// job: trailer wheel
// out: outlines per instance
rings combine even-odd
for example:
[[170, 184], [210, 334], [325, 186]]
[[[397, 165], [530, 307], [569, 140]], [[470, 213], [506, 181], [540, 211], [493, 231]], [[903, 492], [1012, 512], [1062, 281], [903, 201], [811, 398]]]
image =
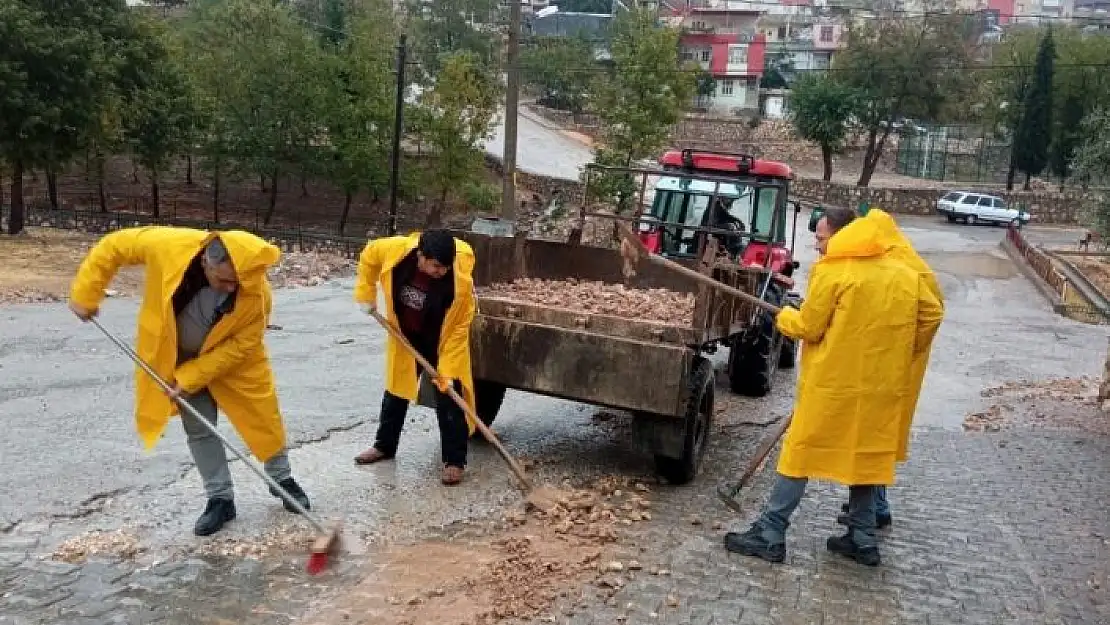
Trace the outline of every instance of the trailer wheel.
[[[476, 412], [483, 423], [488, 426], [492, 425], [502, 405], [507, 389], [506, 385], [486, 380], [474, 379], [475, 391]], [[476, 430], [475, 435], [479, 435]]]
[[670, 483], [678, 485], [685, 484], [693, 480], [699, 471], [705, 452], [714, 414], [714, 376], [712, 364], [706, 359], [699, 356], [694, 361], [692, 370], [687, 381], [687, 405], [683, 421], [684, 432], [682, 458], [675, 458], [659, 455], [655, 456], [657, 473]]
[[790, 369], [794, 368], [796, 361], [797, 345], [796, 340], [782, 337], [779, 356], [778, 368], [783, 369]]
[[773, 327], [769, 329], [765, 328], [754, 329], [735, 338], [730, 348], [728, 371], [730, 390], [734, 393], [750, 397], [764, 397], [771, 391], [772, 378], [780, 359], [779, 349], [782, 343]]

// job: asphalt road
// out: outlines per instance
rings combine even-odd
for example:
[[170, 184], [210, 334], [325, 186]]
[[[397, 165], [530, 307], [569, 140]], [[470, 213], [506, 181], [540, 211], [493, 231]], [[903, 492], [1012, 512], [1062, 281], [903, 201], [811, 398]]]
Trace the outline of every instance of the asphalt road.
[[[570, 180], [577, 180], [582, 167], [593, 160], [592, 149], [576, 140], [522, 106], [518, 117], [517, 162], [518, 169], [526, 172]], [[494, 129], [493, 136], [484, 143], [485, 151], [499, 159], [503, 156], [504, 146], [504, 119]]]

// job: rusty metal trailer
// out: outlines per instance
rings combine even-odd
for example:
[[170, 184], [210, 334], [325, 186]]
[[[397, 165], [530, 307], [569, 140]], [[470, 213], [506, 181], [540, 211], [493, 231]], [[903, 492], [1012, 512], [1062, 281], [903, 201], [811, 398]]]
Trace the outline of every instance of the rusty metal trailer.
[[[511, 299], [481, 296], [482, 287], [523, 278], [554, 280], [577, 279], [625, 285], [619, 251], [546, 240], [487, 236], [470, 232], [455, 233], [474, 247], [477, 259], [474, 278], [479, 295], [479, 311], [471, 333], [472, 357], [479, 414], [486, 423], [493, 422], [508, 388], [633, 412], [637, 442], [655, 456], [657, 471], [671, 483], [685, 483], [696, 477], [714, 417], [715, 374], [707, 355], [741, 334], [757, 316], [752, 305], [652, 265], [626, 283], [631, 288], [662, 288], [696, 295], [693, 322], [682, 326], [555, 308]], [[725, 284], [754, 293], [764, 272], [731, 264], [716, 266], [716, 245], [710, 245], [701, 258], [687, 264]]]

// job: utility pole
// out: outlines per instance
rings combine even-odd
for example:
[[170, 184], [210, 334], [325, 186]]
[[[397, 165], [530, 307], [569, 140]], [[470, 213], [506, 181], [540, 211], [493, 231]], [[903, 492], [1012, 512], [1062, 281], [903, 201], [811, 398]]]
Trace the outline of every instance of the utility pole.
[[521, 0], [510, 0], [510, 22], [507, 45], [507, 84], [504, 127], [503, 176], [501, 218], [511, 223], [516, 221], [515, 173], [516, 174], [517, 139], [520, 82], [519, 75], [519, 40], [522, 19]]
[[387, 234], [391, 236], [396, 235], [398, 191], [401, 150], [401, 139], [403, 132], [403, 114], [405, 87], [405, 73], [407, 50], [407, 35], [402, 33], [397, 48], [397, 61], [396, 72], [397, 80], [395, 102], [395, 111], [394, 130], [392, 140], [392, 146], [389, 195], [389, 213]]

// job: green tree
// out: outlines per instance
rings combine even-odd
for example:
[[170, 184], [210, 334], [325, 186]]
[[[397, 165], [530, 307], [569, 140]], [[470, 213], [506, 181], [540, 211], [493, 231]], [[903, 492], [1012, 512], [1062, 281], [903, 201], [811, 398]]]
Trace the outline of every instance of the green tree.
[[857, 185], [863, 187], [869, 184], [889, 137], [895, 130], [896, 124], [906, 118], [942, 119], [947, 110], [959, 102], [959, 96], [974, 79], [966, 69], [970, 64], [970, 44], [962, 38], [966, 28], [962, 17], [957, 14], [896, 19], [869, 20], [853, 26], [849, 34], [847, 47], [834, 60], [834, 69], [841, 80], [858, 93], [863, 104], [857, 112], [860, 125], [868, 138], [860, 175]]
[[497, 25], [503, 9], [500, 0], [456, 0], [446, 1], [406, 0], [405, 4], [415, 55], [423, 72], [424, 82], [429, 82], [440, 74], [448, 57], [456, 52], [467, 51], [477, 56], [480, 65], [491, 68], [497, 67], [500, 52], [501, 36]]
[[703, 108], [708, 104], [708, 100], [716, 93], [717, 87], [717, 82], [715, 77], [707, 70], [701, 67], [699, 64], [690, 62], [685, 65], [684, 69], [692, 73], [694, 77], [695, 91], [697, 98], [697, 107]]
[[325, 117], [331, 157], [325, 169], [326, 175], [344, 191], [345, 201], [338, 228], [341, 235], [348, 222], [353, 195], [361, 189], [367, 190], [374, 202], [388, 188], [390, 155], [395, 88], [396, 83], [389, 60], [397, 34], [395, 18], [390, 4], [383, 0], [373, 0], [364, 3], [360, 12], [351, 19], [351, 35], [341, 41], [332, 60], [334, 69]]
[[793, 58], [788, 52], [775, 52], [767, 55], [765, 60], [764, 73], [760, 81], [760, 87], [770, 89], [783, 89], [789, 87], [789, 83], [795, 71], [795, 66]]
[[524, 83], [543, 92], [544, 98], [556, 107], [578, 113], [583, 109], [592, 75], [588, 70], [595, 64], [593, 45], [584, 35], [574, 37], [537, 37], [520, 55], [521, 76]]
[[186, 152], [194, 119], [193, 102], [184, 73], [163, 42], [166, 35], [157, 33], [154, 24], [147, 24], [143, 31], [144, 52], [141, 56], [144, 84], [129, 97], [130, 105], [124, 114], [123, 135], [136, 160], [150, 175], [152, 212], [156, 218], [160, 213], [160, 177], [172, 159]]
[[1059, 177], [1062, 185], [1071, 174], [1070, 164], [1080, 140], [1079, 131], [1081, 121], [1091, 111], [1110, 98], [1110, 76], [1100, 67], [1110, 55], [1110, 38], [1086, 33], [1077, 28], [1053, 26], [1053, 37], [1058, 63], [1054, 66], [1053, 95], [1053, 115], [1054, 125], [1049, 165], [1053, 174]]
[[52, 175], [88, 146], [90, 131], [97, 127], [102, 114], [101, 107], [117, 81], [114, 66], [124, 47], [134, 38], [130, 26], [132, 17], [123, 1], [89, 2], [82, 0], [58, 0], [49, 4], [24, 0], [0, 0], [0, 81], [0, 160], [10, 165], [12, 192], [9, 232], [15, 234], [22, 231], [25, 219], [22, 179], [28, 169], [40, 167]]
[[278, 178], [291, 172], [302, 176], [322, 170], [318, 145], [325, 134], [322, 109], [327, 101], [327, 77], [324, 56], [313, 33], [304, 28], [288, 7], [259, 0], [207, 0], [196, 7], [187, 26], [189, 49], [195, 51], [192, 70], [210, 127], [205, 151], [209, 166], [216, 166], [216, 177], [225, 166], [235, 165], [269, 182], [269, 204], [263, 222], [269, 224], [276, 210]]
[[[1022, 116], [1014, 134], [1012, 159], [1013, 167], [1025, 174], [1024, 190], [1029, 190], [1031, 176], [1040, 174], [1048, 164], [1052, 125], [1052, 91], [1055, 50], [1050, 30], [1042, 39], [1037, 55], [1032, 82], [1026, 93], [1022, 108]], [[1012, 171], [1008, 182], [1008, 188], [1012, 188]]]
[[823, 181], [830, 181], [832, 174], [832, 155], [840, 150], [848, 131], [851, 117], [859, 107], [858, 96], [854, 89], [838, 81], [833, 74], [816, 75], [811, 73], [798, 80], [791, 92], [790, 105], [791, 109], [790, 118], [798, 134], [805, 139], [816, 143], [821, 147], [823, 166]]
[[481, 142], [490, 136], [499, 103], [499, 86], [496, 77], [483, 65], [479, 56], [472, 52], [463, 51], [450, 54], [444, 60], [443, 69], [437, 76], [434, 86], [421, 94], [418, 126], [421, 138], [433, 149], [434, 158], [428, 172], [428, 186], [433, 189], [439, 200], [430, 211], [426, 221], [426, 227], [435, 227], [441, 224], [444, 210], [452, 193], [461, 191], [465, 183], [481, 172], [484, 160]]
[[[654, 12], [639, 9], [619, 14], [613, 25], [611, 51], [614, 69], [595, 82], [596, 112], [601, 121], [603, 146], [595, 156], [595, 163], [629, 167], [637, 160], [653, 156], [667, 143], [672, 128], [690, 105], [696, 88], [694, 75], [680, 67], [678, 55], [678, 30], [657, 26]], [[596, 180], [597, 188], [614, 190], [619, 212], [627, 211], [631, 197], [629, 180]], [[616, 174], [618, 179], [627, 178], [626, 174]]]
[[[1091, 112], [1082, 122], [1080, 134], [1083, 138], [1078, 148], [1073, 162], [1075, 175], [1087, 180], [1110, 180], [1110, 107], [1105, 105]], [[1104, 239], [1110, 238], [1110, 194], [1103, 193], [1096, 199], [1086, 217], [1087, 224], [1099, 232]]]
[[1049, 164], [1052, 173], [1059, 177], [1062, 186], [1071, 173], [1071, 163], [1080, 141], [1080, 125], [1085, 116], [1084, 102], [1078, 95], [1070, 93], [1065, 96], [1062, 108], [1054, 118], [1058, 120], [1054, 130], [1052, 143], [1050, 147]]

